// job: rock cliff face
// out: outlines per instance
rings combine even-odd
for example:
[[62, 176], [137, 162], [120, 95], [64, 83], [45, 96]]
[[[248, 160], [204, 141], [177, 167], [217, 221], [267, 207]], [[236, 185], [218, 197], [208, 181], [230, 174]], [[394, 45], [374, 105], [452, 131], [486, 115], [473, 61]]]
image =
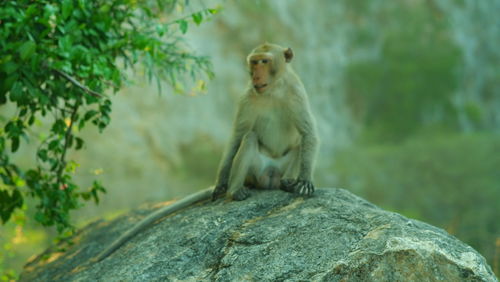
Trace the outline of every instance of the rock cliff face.
[[482, 256], [473, 249], [436, 227], [383, 210], [344, 190], [333, 189], [318, 189], [313, 197], [307, 199], [279, 191], [254, 191], [252, 197], [242, 202], [232, 202], [221, 200], [197, 204], [163, 219], [135, 237], [106, 259], [98, 263], [89, 263], [89, 260], [126, 230], [156, 207], [136, 211], [109, 222], [96, 222], [81, 230], [74, 238], [74, 245], [66, 246], [67, 252], [59, 253], [49, 250], [27, 264], [21, 277], [22, 281], [210, 281], [284, 281], [498, 281]]

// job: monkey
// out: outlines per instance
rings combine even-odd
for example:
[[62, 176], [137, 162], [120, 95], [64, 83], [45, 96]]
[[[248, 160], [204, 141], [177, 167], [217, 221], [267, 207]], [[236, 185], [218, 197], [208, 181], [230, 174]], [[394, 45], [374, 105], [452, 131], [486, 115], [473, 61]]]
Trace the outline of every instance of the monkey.
[[284, 48], [275, 44], [265, 43], [255, 48], [247, 57], [247, 63], [251, 80], [245, 94], [239, 102], [233, 129], [231, 140], [219, 167], [218, 176], [213, 195], [214, 199], [227, 192], [233, 200], [244, 200], [250, 195], [249, 188], [264, 189], [280, 189], [308, 196], [314, 192], [314, 186], [312, 182], [312, 171], [318, 144], [314, 118], [312, 116], [305, 87], [290, 65], [294, 55], [292, 48]]
[[294, 55], [292, 48], [285, 48], [275, 44], [266, 43], [256, 47], [247, 57], [247, 65], [251, 79], [245, 93], [239, 101], [230, 141], [219, 166], [215, 186], [200, 191], [170, 205], [164, 207], [147, 216], [113, 242], [110, 246], [96, 256], [92, 261], [98, 262], [104, 259], [137, 234], [145, 229], [151, 224], [165, 216], [198, 202], [210, 199], [215, 200], [225, 194], [234, 200], [240, 201], [250, 197], [249, 189], [279, 189], [305, 196], [311, 196], [315, 190], [312, 180], [312, 174], [318, 142], [314, 119], [311, 112], [305, 87], [290, 65]]

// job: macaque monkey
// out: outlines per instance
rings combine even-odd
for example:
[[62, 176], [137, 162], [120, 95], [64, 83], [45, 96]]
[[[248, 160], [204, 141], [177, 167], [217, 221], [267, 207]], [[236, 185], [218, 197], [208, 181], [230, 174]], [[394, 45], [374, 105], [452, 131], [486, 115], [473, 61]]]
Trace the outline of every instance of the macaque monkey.
[[100, 261], [108, 256], [134, 236], [156, 221], [167, 215], [200, 201], [211, 198], [215, 199], [226, 193], [234, 200], [243, 200], [250, 196], [249, 188], [264, 189], [279, 189], [308, 197], [315, 191], [312, 182], [312, 171], [318, 144], [314, 120], [310, 110], [307, 94], [301, 81], [289, 65], [294, 56], [291, 48], [284, 48], [274, 44], [265, 43], [254, 49], [247, 58], [248, 69], [251, 77], [251, 83], [239, 103], [230, 142], [220, 165], [215, 186], [202, 190], [168, 206], [164, 207], [149, 215], [127, 231], [96, 257], [93, 261]]
[[247, 58], [248, 69], [251, 77], [251, 83], [239, 103], [230, 143], [220, 166], [213, 197], [216, 198], [227, 191], [230, 197], [235, 200], [244, 200], [250, 195], [248, 187], [260, 189], [279, 189], [303, 195], [311, 195], [315, 189], [312, 183], [312, 172], [318, 141], [313, 117], [310, 110], [307, 94], [301, 81], [292, 69], [290, 63], [293, 58], [293, 51], [289, 48], [284, 48], [274, 44], [266, 43], [255, 48]]

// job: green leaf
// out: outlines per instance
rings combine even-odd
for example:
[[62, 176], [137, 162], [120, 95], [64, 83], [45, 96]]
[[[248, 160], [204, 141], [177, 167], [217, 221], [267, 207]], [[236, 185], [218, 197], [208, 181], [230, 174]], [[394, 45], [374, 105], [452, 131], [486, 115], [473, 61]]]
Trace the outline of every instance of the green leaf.
[[63, 0], [62, 7], [62, 13], [63, 19], [67, 19], [69, 15], [73, 12], [73, 0]]
[[28, 41], [24, 43], [23, 43], [19, 49], [20, 56], [22, 60], [24, 60], [31, 57], [35, 51], [36, 49], [36, 43], [33, 41]]
[[25, 15], [28, 19], [29, 18], [36, 14], [38, 11], [37, 5], [35, 4], [30, 5], [27, 9], [26, 8]]
[[17, 136], [19, 135], [17, 127], [15, 122], [10, 121], [5, 125], [4, 129], [8, 136]]
[[33, 125], [34, 121], [35, 123], [35, 115], [33, 114], [29, 117], [28, 121], [28, 125], [31, 125], [29, 126]]
[[201, 12], [196, 13], [192, 14], [192, 18], [196, 25], [200, 25], [201, 21], [202, 23], [203, 17], [203, 16]]
[[216, 14], [220, 11], [217, 9], [207, 9], [207, 11], [211, 14]]
[[185, 34], [187, 32], [188, 28], [188, 22], [185, 20], [179, 20], [178, 22], [180, 30], [181, 30], [182, 34]]
[[91, 195], [94, 200], [97, 205], [100, 201], [98, 192], [105, 193], [106, 193], [106, 191], [104, 187], [98, 181], [94, 181], [90, 191], [89, 194], [90, 195]]
[[81, 195], [82, 198], [87, 201], [90, 200], [91, 196], [90, 192], [82, 192]]
[[37, 155], [39, 159], [40, 158], [42, 161], [46, 161], [48, 157], [47, 154], [47, 150], [45, 149], [41, 149], [37, 151]]
[[[17, 176], [14, 179], [14, 185], [17, 187], [22, 187], [26, 185], [26, 181], [25, 183], [24, 179], [21, 178]], [[17, 191], [16, 189], [15, 191]]]
[[78, 126], [78, 129], [81, 130], [84, 128], [86, 123], [84, 119], [80, 119]]
[[10, 74], [5, 80], [0, 82], [1, 87], [1, 91], [2, 90], [6, 92], [10, 90], [14, 83], [15, 82], [17, 81], [19, 77], [18, 74]]
[[20, 143], [19, 137], [16, 136], [11, 138], [11, 150], [13, 153], [17, 151], [19, 147], [19, 143]]
[[63, 134], [65, 130], [66, 126], [66, 125], [62, 119], [58, 119], [53, 125], [51, 129], [51, 131], [57, 134]]
[[56, 139], [57, 140], [51, 140], [53, 141], [49, 142], [48, 149], [52, 151], [56, 150], [60, 145], [60, 141]]
[[23, 94], [23, 89], [22, 84], [20, 81], [16, 81], [13, 85], [10, 91], [10, 100], [14, 102], [19, 102], [23, 100], [23, 98], [25, 98]]
[[108, 4], [104, 4], [106, 5], [102, 5], [99, 9], [99, 12], [104, 14], [109, 13], [109, 12], [111, 8], [112, 7]]
[[25, 107], [21, 108], [21, 109], [19, 113], [19, 117], [24, 117], [27, 113], [28, 112], [28, 108]]
[[19, 65], [12, 61], [8, 61], [4, 63], [3, 63], [0, 68], [2, 70], [7, 74], [11, 74], [16, 71], [19, 67]]
[[14, 189], [11, 194], [6, 190], [0, 190], [0, 217], [3, 223], [7, 222], [16, 208], [21, 208], [23, 204], [23, 199], [22, 195], [18, 189]]
[[68, 57], [69, 56], [69, 52], [72, 48], [72, 40], [71, 36], [67, 35], [59, 39], [58, 46], [65, 51], [59, 54], [64, 57]]
[[82, 148], [84, 143], [84, 140], [79, 137], [77, 137], [75, 138], [76, 142], [76, 146], [75, 149], [78, 150]]

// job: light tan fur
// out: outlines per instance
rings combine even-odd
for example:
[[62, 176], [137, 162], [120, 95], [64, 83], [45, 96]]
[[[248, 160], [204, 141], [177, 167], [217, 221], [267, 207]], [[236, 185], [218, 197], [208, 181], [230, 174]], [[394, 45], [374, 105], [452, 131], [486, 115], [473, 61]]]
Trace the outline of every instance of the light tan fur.
[[293, 53], [290, 48], [284, 48], [277, 45], [266, 43], [254, 49], [247, 59], [247, 63], [252, 79], [246, 92], [239, 102], [230, 143], [220, 166], [214, 194], [214, 198], [226, 192], [234, 199], [242, 200], [249, 196], [247, 186], [263, 189], [272, 189], [281, 188], [286, 191], [309, 195], [315, 190], [312, 184], [312, 171], [318, 144], [314, 120], [310, 108], [306, 91], [300, 79], [294, 72], [289, 63], [293, 57]]

